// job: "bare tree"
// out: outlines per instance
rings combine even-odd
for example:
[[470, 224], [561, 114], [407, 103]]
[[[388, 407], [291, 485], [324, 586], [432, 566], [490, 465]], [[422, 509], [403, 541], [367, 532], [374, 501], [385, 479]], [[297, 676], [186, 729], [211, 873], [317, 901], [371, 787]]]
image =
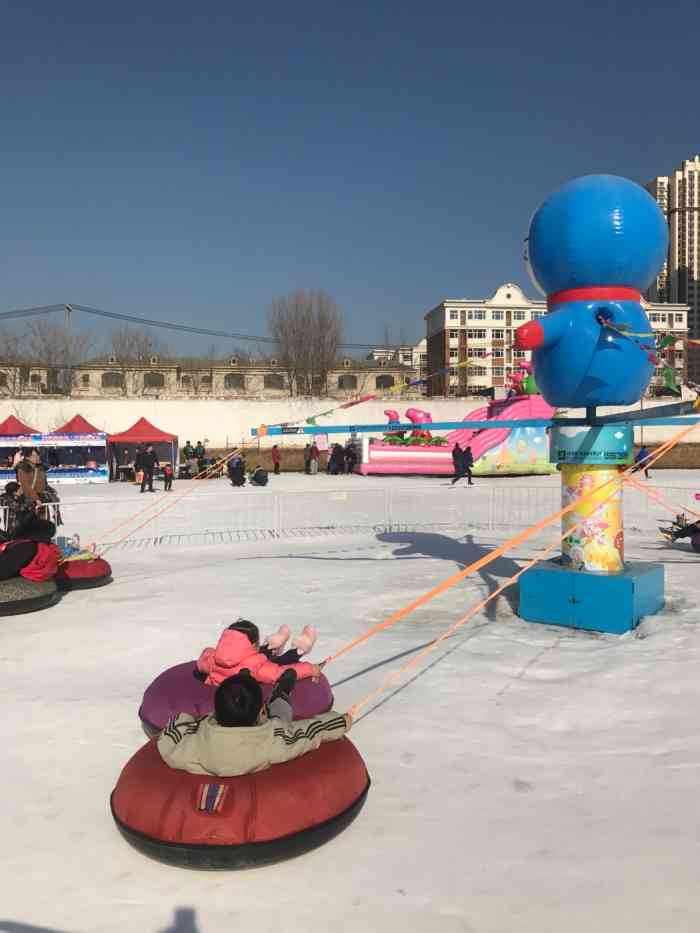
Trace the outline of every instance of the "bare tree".
[[342, 315], [334, 300], [324, 291], [298, 290], [290, 295], [274, 299], [268, 315], [269, 329], [277, 344], [280, 363], [287, 373], [290, 395], [307, 396], [326, 393], [329, 370], [335, 365], [343, 332]]
[[25, 344], [21, 334], [11, 329], [1, 328], [0, 333], [0, 367], [5, 378], [0, 380], [0, 390], [4, 395], [15, 397], [20, 394], [22, 387], [29, 377], [29, 370]]
[[73, 386], [75, 366], [86, 360], [92, 347], [92, 336], [88, 333], [75, 333], [66, 325], [58, 324], [43, 318], [29, 321], [23, 340], [24, 351], [29, 363], [45, 369], [47, 376], [45, 391], [51, 394], [61, 393], [69, 395]]
[[170, 348], [156, 337], [149, 331], [143, 328], [136, 328], [126, 325], [111, 332], [110, 341], [110, 354], [121, 374], [122, 378], [121, 388], [124, 395], [135, 394], [139, 387], [138, 373], [135, 367], [142, 364], [148, 363], [152, 356], [164, 357], [170, 354]]

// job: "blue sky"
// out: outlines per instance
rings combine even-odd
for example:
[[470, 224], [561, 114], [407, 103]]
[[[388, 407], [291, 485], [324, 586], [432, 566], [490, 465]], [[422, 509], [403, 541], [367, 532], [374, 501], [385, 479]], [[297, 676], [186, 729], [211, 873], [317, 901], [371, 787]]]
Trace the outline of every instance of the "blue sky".
[[[360, 342], [381, 340], [384, 322], [408, 339], [423, 336], [423, 313], [445, 296], [483, 296], [508, 279], [533, 292], [522, 263], [522, 245], [531, 213], [552, 188], [575, 175], [606, 170], [644, 182], [699, 152], [698, 113], [697, 6], [688, 2], [648, 13], [640, 3], [533, 3], [355, 3], [344, 8], [327, 3], [181, 3], [22, 3], [0, 1], [0, 310], [64, 301], [246, 333], [264, 333], [270, 299], [298, 287], [325, 288], [345, 310], [347, 339]], [[208, 342], [164, 335], [181, 350], [203, 349]]]

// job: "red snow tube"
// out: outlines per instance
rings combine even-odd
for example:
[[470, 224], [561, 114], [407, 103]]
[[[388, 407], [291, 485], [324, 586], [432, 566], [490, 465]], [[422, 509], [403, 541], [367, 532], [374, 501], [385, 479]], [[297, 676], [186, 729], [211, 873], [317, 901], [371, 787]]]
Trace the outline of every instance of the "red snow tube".
[[147, 743], [126, 763], [111, 797], [111, 812], [122, 835], [142, 853], [173, 865], [205, 869], [237, 869], [272, 863], [299, 855], [328, 841], [351, 822], [364, 804], [370, 782], [363, 760], [354, 745], [346, 738], [327, 743], [298, 759], [248, 775], [233, 777], [198, 775], [170, 768], [160, 757], [155, 738]]
[[57, 586], [62, 590], [70, 590], [91, 588], [106, 585], [112, 581], [112, 572], [110, 564], [102, 558], [97, 557], [90, 560], [69, 560], [60, 564], [56, 577]]

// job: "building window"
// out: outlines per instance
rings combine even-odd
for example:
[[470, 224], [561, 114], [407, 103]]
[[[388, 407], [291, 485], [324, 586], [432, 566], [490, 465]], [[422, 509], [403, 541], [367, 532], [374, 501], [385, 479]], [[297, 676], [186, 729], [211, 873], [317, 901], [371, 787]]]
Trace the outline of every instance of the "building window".
[[144, 388], [163, 388], [165, 384], [164, 374], [159, 372], [146, 372], [144, 375]]
[[376, 377], [375, 385], [377, 389], [385, 389], [392, 388], [395, 383], [394, 377], [391, 375], [385, 374]]
[[683, 323], [684, 315], [680, 313], [676, 313], [675, 317], [675, 321], [678, 325]]
[[486, 314], [485, 310], [469, 310], [467, 316], [467, 320], [486, 320]]
[[245, 377], [239, 373], [227, 373], [224, 378], [224, 388], [227, 390], [243, 390], [245, 387]]
[[531, 313], [531, 317], [534, 321], [535, 320], [542, 318], [544, 314], [544, 312], [540, 311], [534, 311]]
[[493, 320], [497, 320], [500, 321], [504, 320], [504, 312], [501, 310], [494, 310], [491, 315]]
[[504, 338], [504, 331], [500, 329], [494, 329], [491, 333], [492, 339], [498, 339], [500, 340]]
[[0, 373], [0, 388], [7, 388], [8, 384], [8, 378], [6, 373]]
[[30, 383], [33, 385], [37, 385], [41, 383], [41, 376], [36, 373], [32, 373], [30, 379]]
[[482, 376], [486, 375], [486, 368], [481, 366], [469, 366], [468, 369], [468, 374], [471, 376]]
[[513, 353], [513, 357], [516, 358], [524, 358], [525, 356], [525, 352], [527, 351], [519, 350], [514, 350]]
[[526, 311], [513, 311], [513, 320], [522, 321], [526, 319]]
[[504, 371], [502, 367], [494, 367], [492, 370], [492, 375], [495, 377], [502, 377], [504, 373]]
[[479, 357], [483, 358], [486, 354], [485, 348], [474, 348], [469, 350], [469, 357]]
[[449, 371], [449, 375], [451, 376], [455, 376], [456, 374], [456, 368], [454, 367], [450, 367]]
[[211, 388], [212, 384], [212, 376], [209, 374], [201, 377], [200, 382], [200, 386], [203, 388]]
[[263, 384], [265, 389], [282, 390], [284, 389], [284, 376], [281, 374], [272, 373], [274, 374], [264, 374]]
[[471, 329], [467, 331], [467, 335], [468, 339], [478, 340], [482, 339], [486, 339], [486, 329]]
[[491, 354], [493, 358], [503, 358], [504, 354], [504, 353], [503, 349], [498, 348], [493, 350]]
[[449, 315], [449, 320], [452, 321], [458, 321], [459, 319], [459, 314], [458, 310], [450, 310]]
[[102, 388], [109, 389], [123, 389], [124, 383], [124, 379], [122, 373], [111, 371], [107, 371], [102, 374], [101, 383]]
[[410, 353], [403, 353], [402, 356], [402, 360], [403, 364], [408, 365], [412, 364], [412, 354]]
[[88, 374], [83, 374], [81, 377], [81, 382], [83, 386], [89, 386], [90, 384], [90, 375]]
[[457, 330], [450, 330], [449, 333], [449, 338], [452, 339], [458, 339], [459, 335], [459, 331]]
[[192, 385], [192, 379], [190, 375], [183, 375], [181, 379], [181, 385], [185, 388], [190, 389]]
[[456, 350], [450, 350], [449, 354], [449, 358], [450, 360], [454, 360], [458, 359], [459, 355], [458, 351]]
[[358, 380], [356, 375], [348, 374], [343, 374], [338, 377], [338, 390], [346, 390], [353, 391], [357, 389]]

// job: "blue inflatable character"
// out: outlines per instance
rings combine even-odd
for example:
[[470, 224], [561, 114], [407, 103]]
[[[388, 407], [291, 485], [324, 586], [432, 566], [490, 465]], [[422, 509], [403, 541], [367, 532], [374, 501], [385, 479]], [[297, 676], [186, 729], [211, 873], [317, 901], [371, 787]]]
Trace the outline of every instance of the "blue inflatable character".
[[625, 178], [608, 175], [591, 175], [572, 180], [550, 195], [535, 214], [530, 225], [526, 255], [535, 284], [547, 295], [548, 314], [516, 329], [515, 347], [533, 350], [534, 376], [544, 398], [552, 406], [581, 407], [609, 406], [633, 404], [641, 398], [651, 378], [656, 360], [654, 338], [649, 336], [652, 329], [641, 304], [641, 292], [650, 285], [665, 260], [668, 241], [666, 221], [656, 202], [642, 187]]

